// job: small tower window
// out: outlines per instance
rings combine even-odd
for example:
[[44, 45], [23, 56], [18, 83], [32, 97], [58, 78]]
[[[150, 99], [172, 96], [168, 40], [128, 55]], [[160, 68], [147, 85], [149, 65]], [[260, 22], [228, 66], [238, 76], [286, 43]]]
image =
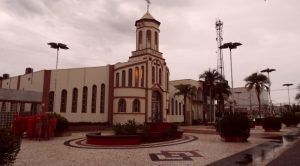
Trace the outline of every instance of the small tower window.
[[147, 44], [147, 48], [151, 48], [151, 31], [149, 30], [147, 30], [146, 34]]
[[158, 34], [159, 33], [155, 32], [155, 42], [156, 50], [158, 50]]
[[142, 31], [139, 31], [138, 42], [139, 45], [143, 44], [142, 43]]

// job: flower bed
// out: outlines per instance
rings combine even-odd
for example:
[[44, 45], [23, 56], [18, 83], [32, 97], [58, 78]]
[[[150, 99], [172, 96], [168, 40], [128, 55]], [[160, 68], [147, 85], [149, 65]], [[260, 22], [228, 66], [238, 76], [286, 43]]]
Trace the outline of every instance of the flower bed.
[[124, 124], [120, 124], [120, 123], [114, 125], [113, 128], [115, 135], [106, 135], [104, 136], [100, 134], [102, 133], [89, 133], [86, 135], [87, 141], [88, 144], [101, 145], [136, 145], [141, 143], [142, 142], [157, 142], [178, 139], [182, 137], [183, 131], [178, 131], [178, 129], [177, 125], [168, 123], [149, 123], [142, 125], [138, 124], [133, 120], [129, 120], [128, 122]]

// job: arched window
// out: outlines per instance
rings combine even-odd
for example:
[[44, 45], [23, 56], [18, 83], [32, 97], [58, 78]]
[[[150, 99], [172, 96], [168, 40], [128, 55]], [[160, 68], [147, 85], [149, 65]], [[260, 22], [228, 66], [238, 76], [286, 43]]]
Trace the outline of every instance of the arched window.
[[139, 69], [137, 66], [135, 69], [135, 87], [138, 87], [139, 85]]
[[159, 33], [155, 32], [155, 42], [156, 50], [158, 50], [158, 45], [159, 47], [158, 40], [158, 34]]
[[151, 31], [149, 30], [147, 30], [146, 35], [146, 39], [147, 43], [146, 41], [147, 47], [147, 48], [151, 48]]
[[120, 99], [118, 103], [118, 112], [126, 112], [126, 103], [125, 99]]
[[116, 87], [119, 87], [119, 73], [117, 71], [116, 76]]
[[52, 90], [49, 94], [48, 110], [49, 112], [53, 112], [54, 108], [54, 93]]
[[104, 113], [105, 107], [105, 84], [101, 84], [101, 88], [100, 101], [100, 113]]
[[179, 115], [181, 115], [182, 104], [180, 102], [179, 105]]
[[141, 66], [141, 87], [144, 87], [144, 66]]
[[122, 72], [122, 82], [121, 86], [124, 87], [126, 86], [126, 73], [124, 69]]
[[87, 111], [87, 102], [88, 90], [87, 86], [84, 86], [83, 88], [82, 103], [82, 113], [86, 113]]
[[94, 113], [96, 112], [96, 107], [97, 93], [97, 86], [95, 85], [93, 85], [92, 90], [92, 99], [91, 108], [91, 112]]
[[176, 99], [175, 104], [175, 114], [178, 115], [178, 103]]
[[133, 102], [132, 107], [132, 112], [140, 112], [140, 101], [137, 99], [136, 98]]
[[71, 111], [72, 113], [76, 113], [77, 112], [77, 108], [78, 96], [78, 89], [77, 88], [73, 88], [72, 97], [72, 106]]
[[173, 116], [174, 114], [174, 99], [172, 97], [172, 109], [171, 112]]
[[66, 112], [67, 100], [67, 92], [64, 88], [61, 93], [61, 99], [60, 112]]
[[162, 82], [162, 71], [160, 67], [159, 72], [159, 84], [163, 83]]
[[130, 68], [128, 72], [128, 86], [131, 87], [132, 87], [132, 69]]
[[142, 31], [139, 31], [138, 41], [139, 45], [139, 48], [142, 43]]
[[152, 70], [152, 82], [154, 85], [155, 81], [155, 67], [153, 65]]

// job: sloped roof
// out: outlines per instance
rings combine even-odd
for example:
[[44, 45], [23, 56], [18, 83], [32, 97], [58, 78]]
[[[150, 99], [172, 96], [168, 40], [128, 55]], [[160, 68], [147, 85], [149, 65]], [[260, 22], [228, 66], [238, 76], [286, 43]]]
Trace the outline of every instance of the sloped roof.
[[41, 103], [42, 101], [42, 94], [41, 92], [31, 91], [18, 90], [12, 89], [1, 89], [0, 87], [0, 101], [20, 102], [22, 102], [27, 103], [25, 102], [32, 103]]

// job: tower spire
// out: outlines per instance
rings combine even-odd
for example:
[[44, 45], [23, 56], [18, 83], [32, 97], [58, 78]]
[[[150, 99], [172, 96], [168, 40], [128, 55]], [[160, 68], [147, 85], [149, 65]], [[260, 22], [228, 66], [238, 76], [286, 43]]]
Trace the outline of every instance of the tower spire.
[[150, 0], [146, 0], [147, 4], [147, 12], [149, 12], [150, 4], [151, 4]]

